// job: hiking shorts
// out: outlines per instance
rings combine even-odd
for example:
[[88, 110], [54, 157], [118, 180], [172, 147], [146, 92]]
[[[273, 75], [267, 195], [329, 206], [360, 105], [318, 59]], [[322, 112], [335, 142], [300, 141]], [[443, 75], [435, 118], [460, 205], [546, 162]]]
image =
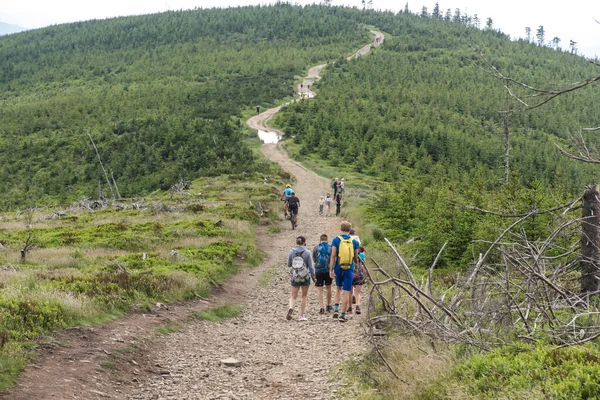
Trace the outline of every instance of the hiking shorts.
[[306, 286], [310, 286], [311, 280], [310, 278], [303, 282], [295, 282], [293, 279], [293, 274], [291, 270], [290, 273], [290, 283], [292, 287], [299, 287]]
[[297, 215], [298, 215], [298, 209], [297, 205], [295, 206], [288, 206], [288, 210], [291, 212], [292, 212]]
[[342, 290], [347, 291], [351, 291], [353, 286], [354, 268], [352, 268], [345, 270], [341, 269], [341, 267], [337, 266], [334, 269], [336, 284], [337, 287], [342, 287]]
[[365, 278], [364, 274], [356, 273], [355, 274], [353, 278], [353, 286], [362, 285], [366, 284], [365, 283]]
[[315, 287], [331, 286], [333, 281], [333, 280], [330, 276], [330, 272], [317, 272], [316, 275], [316, 280]]

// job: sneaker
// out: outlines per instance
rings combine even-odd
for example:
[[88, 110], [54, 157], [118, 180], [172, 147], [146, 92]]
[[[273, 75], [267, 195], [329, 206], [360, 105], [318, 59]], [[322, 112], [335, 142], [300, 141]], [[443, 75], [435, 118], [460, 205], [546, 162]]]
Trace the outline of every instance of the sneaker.
[[349, 307], [347, 311], [347, 314], [352, 314], [353, 312], [352, 307]]
[[303, 321], [307, 321], [307, 318], [303, 315], [301, 315], [298, 319], [299, 322]]
[[355, 295], [352, 295], [352, 304], [356, 304], [356, 299]]
[[291, 320], [292, 319], [293, 309], [294, 308], [289, 308], [287, 313], [286, 318], [287, 320]]
[[324, 308], [320, 308], [319, 314], [324, 314], [325, 313], [325, 309]]
[[331, 316], [335, 319], [339, 317], [339, 311], [334, 311], [333, 316]]
[[346, 318], [345, 314], [343, 314], [339, 317], [338, 321], [343, 323], [348, 322], [348, 318]]
[[357, 305], [355, 308], [355, 313], [358, 315], [362, 314], [361, 313], [360, 306]]
[[328, 313], [332, 311], [333, 309], [334, 308], [330, 305], [327, 305], [326, 308], [326, 312], [328, 312]]

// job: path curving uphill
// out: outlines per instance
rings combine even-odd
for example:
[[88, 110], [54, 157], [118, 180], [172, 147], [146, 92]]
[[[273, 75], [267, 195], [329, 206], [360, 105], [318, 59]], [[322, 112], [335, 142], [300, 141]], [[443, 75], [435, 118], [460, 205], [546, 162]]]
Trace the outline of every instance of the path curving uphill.
[[[278, 144], [264, 144], [261, 149], [266, 157], [278, 163], [295, 178], [294, 189], [301, 200], [298, 228], [293, 232], [286, 220], [281, 222], [282, 232], [272, 236], [263, 235], [259, 237], [259, 246], [266, 252], [265, 261], [254, 274], [271, 274], [272, 278], [267, 286], [259, 286], [249, 278], [248, 285], [255, 285], [244, 302], [242, 315], [219, 323], [209, 322], [198, 322], [190, 324], [181, 331], [167, 336], [157, 347], [154, 359], [157, 365], [177, 373], [167, 379], [159, 376], [146, 382], [126, 398], [133, 399], [169, 398], [177, 399], [327, 399], [344, 397], [339, 391], [341, 382], [329, 373], [343, 362], [365, 351], [364, 336], [359, 317], [346, 324], [340, 323], [329, 315], [319, 315], [314, 286], [310, 289], [307, 310], [308, 322], [297, 322], [298, 302], [291, 322], [285, 319], [289, 294], [289, 271], [285, 264], [289, 250], [295, 243], [296, 235], [305, 235], [309, 250], [317, 244], [322, 233], [332, 236], [339, 233], [340, 218], [318, 216], [318, 198], [329, 191], [329, 181], [308, 170], [288, 157], [286, 152]], [[273, 131], [267, 122], [281, 107], [276, 107], [251, 118], [246, 122], [251, 129]], [[325, 64], [310, 69], [304, 80], [304, 87], [319, 79]], [[220, 361], [230, 357], [240, 361], [239, 367], [224, 366]], [[364, 55], [371, 47], [370, 43], [348, 58]], [[383, 40], [382, 32], [373, 32], [378, 39], [373, 43], [380, 44]]]
[[[266, 157], [278, 163], [296, 179], [294, 188], [301, 200], [300, 222], [296, 231], [291, 230], [288, 221], [281, 221], [282, 232], [275, 235], [259, 232], [258, 245], [265, 253], [264, 263], [253, 270], [246, 269], [226, 282], [221, 291], [210, 299], [170, 306], [151, 320], [144, 315], [135, 315], [100, 327], [71, 329], [62, 337], [68, 346], [57, 344], [41, 362], [25, 370], [19, 380], [19, 385], [0, 395], [0, 399], [123, 399], [326, 399], [343, 398], [339, 370], [341, 363], [364, 352], [365, 344], [360, 319], [356, 318], [343, 325], [329, 315], [319, 316], [314, 287], [310, 288], [306, 322], [297, 322], [298, 301], [292, 321], [285, 320], [289, 292], [289, 276], [285, 261], [297, 235], [305, 235], [309, 249], [316, 245], [322, 232], [332, 236], [338, 234], [341, 218], [318, 216], [318, 197], [329, 192], [329, 181], [291, 160], [279, 145], [265, 144], [260, 148]], [[219, 322], [187, 321], [178, 331], [157, 339], [151, 337], [157, 325], [186, 320], [187, 316], [202, 309], [223, 304], [241, 304], [242, 315]], [[119, 352], [126, 364], [111, 377], [98, 371], [98, 366], [108, 355]], [[281, 107], [277, 107], [266, 111], [248, 120], [247, 125], [254, 129], [272, 131], [267, 122]], [[314, 95], [312, 84], [319, 79], [325, 64], [310, 69], [303, 81], [304, 89], [311, 85], [310, 97]], [[383, 43], [383, 33], [372, 31], [377, 39], [360, 49], [348, 59], [367, 53], [372, 45]], [[231, 357], [239, 361], [239, 366], [227, 366], [220, 361]], [[268, 285], [259, 285], [260, 276], [272, 276]], [[117, 373], [120, 384], [114, 384]]]

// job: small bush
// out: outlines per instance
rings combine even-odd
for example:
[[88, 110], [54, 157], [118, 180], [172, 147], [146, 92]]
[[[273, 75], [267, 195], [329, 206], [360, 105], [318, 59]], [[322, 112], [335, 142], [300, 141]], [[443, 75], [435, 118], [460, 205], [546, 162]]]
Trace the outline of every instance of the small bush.
[[25, 365], [29, 360], [30, 356], [25, 352], [21, 346], [15, 343], [9, 343], [0, 349], [0, 392], [14, 385], [18, 373], [24, 369]]
[[530, 396], [530, 398], [559, 399], [590, 399], [600, 397], [600, 351], [591, 345], [562, 348], [559, 349], [547, 346], [539, 346], [534, 349], [526, 349], [519, 347], [509, 347], [498, 349], [487, 354], [473, 357], [458, 366], [455, 374], [457, 381], [466, 384], [470, 393], [476, 396], [483, 396], [493, 392], [495, 397], [521, 398], [519, 393], [539, 393], [539, 396]]
[[233, 317], [238, 316], [241, 312], [241, 307], [237, 305], [225, 305], [204, 311], [203, 311], [196, 314], [196, 318], [203, 320], [214, 321], [219, 321], [224, 318]]

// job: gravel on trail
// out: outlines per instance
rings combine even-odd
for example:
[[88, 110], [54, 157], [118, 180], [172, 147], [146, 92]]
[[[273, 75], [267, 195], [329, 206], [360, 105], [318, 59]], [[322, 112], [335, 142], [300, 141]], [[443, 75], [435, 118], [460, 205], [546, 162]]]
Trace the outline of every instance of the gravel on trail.
[[[266, 253], [263, 263], [255, 268], [247, 268], [231, 278], [211, 297], [167, 306], [158, 304], [151, 314], [136, 313], [100, 326], [67, 329], [49, 342], [40, 344], [39, 360], [25, 369], [19, 376], [17, 386], [0, 393], [0, 399], [20, 400], [39, 399], [227, 399], [346, 399], [353, 391], [341, 370], [345, 362], [364, 353], [367, 348], [361, 318], [356, 317], [343, 325], [329, 315], [320, 315], [314, 285], [310, 286], [305, 322], [298, 321], [299, 296], [296, 303], [292, 321], [285, 320], [290, 292], [287, 256], [298, 235], [305, 235], [310, 251], [318, 242], [321, 234], [326, 233], [330, 238], [339, 233], [341, 218], [318, 215], [318, 199], [330, 191], [329, 181], [308, 170], [288, 157], [281, 144], [264, 144], [262, 150], [266, 157], [278, 163], [296, 179], [293, 187], [300, 199], [299, 226], [293, 232], [288, 221], [282, 219], [280, 233], [268, 234], [264, 226], [257, 228], [258, 246]], [[241, 315], [215, 322], [197, 320], [189, 317], [205, 308], [235, 303], [242, 307]], [[279, 110], [278, 106], [246, 121], [251, 128], [272, 130], [266, 122]], [[311, 68], [304, 82], [316, 82], [323, 65]], [[179, 329], [166, 335], [157, 335], [156, 330], [163, 325], [173, 325]], [[364, 54], [371, 48], [370, 43], [348, 58]], [[383, 43], [383, 34], [374, 31], [379, 43]], [[268, 285], [261, 285], [262, 278], [270, 277]]]
[[[295, 178], [293, 188], [301, 202], [298, 227], [293, 231], [288, 221], [280, 221], [281, 233], [259, 236], [259, 246], [266, 253], [264, 261], [253, 274], [272, 274], [268, 285], [255, 285], [244, 302], [241, 315], [218, 322], [199, 321], [188, 324], [180, 331], [169, 335], [155, 344], [156, 351], [153, 355], [156, 365], [170, 372], [141, 383], [127, 398], [132, 399], [327, 399], [344, 398], [352, 388], [344, 387], [347, 383], [341, 370], [344, 362], [365, 353], [367, 346], [360, 316], [356, 316], [347, 323], [341, 323], [330, 314], [320, 315], [314, 284], [309, 290], [306, 312], [307, 321], [298, 321], [299, 295], [294, 308], [293, 319], [285, 320], [290, 293], [289, 270], [286, 264], [288, 254], [298, 235], [305, 236], [309, 251], [318, 243], [320, 235], [324, 233], [331, 239], [338, 234], [342, 219], [318, 214], [318, 199], [330, 192], [330, 182], [290, 159], [280, 144], [264, 144], [261, 149], [266, 157], [278, 163]], [[270, 129], [266, 123], [280, 108], [276, 107], [253, 117], [247, 123], [252, 129]], [[304, 83], [318, 80], [322, 66], [312, 67]], [[353, 56], [365, 54], [372, 45], [366, 45]], [[248, 284], [255, 284], [256, 279], [249, 279]], [[377, 37], [382, 37], [381, 32], [374, 32]]]

